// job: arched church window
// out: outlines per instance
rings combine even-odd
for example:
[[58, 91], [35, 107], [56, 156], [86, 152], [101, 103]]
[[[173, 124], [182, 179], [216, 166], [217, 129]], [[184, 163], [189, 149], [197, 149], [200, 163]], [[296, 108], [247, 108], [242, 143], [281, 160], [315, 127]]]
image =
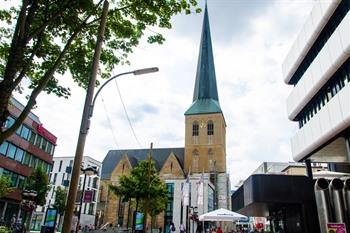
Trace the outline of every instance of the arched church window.
[[199, 129], [199, 125], [197, 121], [194, 121], [192, 126], [192, 130], [193, 142], [194, 144], [198, 144]]
[[194, 123], [193, 121], [192, 130], [192, 136], [199, 136], [199, 125], [197, 121], [195, 121]]
[[199, 154], [198, 150], [194, 150], [192, 154], [192, 167], [193, 171], [198, 171], [199, 167]]
[[214, 135], [214, 126], [213, 121], [209, 120], [207, 124], [207, 135]]
[[207, 130], [208, 140], [208, 144], [213, 144], [214, 127], [213, 121], [209, 120], [207, 123]]

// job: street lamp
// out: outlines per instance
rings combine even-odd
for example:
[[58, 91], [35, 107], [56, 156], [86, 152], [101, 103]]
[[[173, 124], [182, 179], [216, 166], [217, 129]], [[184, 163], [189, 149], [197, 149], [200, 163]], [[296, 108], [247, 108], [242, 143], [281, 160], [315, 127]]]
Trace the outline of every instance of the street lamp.
[[[25, 226], [25, 224], [27, 216], [27, 212], [31, 213], [36, 207], [36, 204], [35, 199], [37, 196], [37, 192], [33, 190], [23, 190], [22, 193], [22, 200], [20, 204], [21, 209], [23, 210], [24, 214], [22, 221], [22, 232], [26, 232], [27, 230]], [[30, 228], [30, 222], [29, 223], [27, 227]], [[30, 219], [28, 220], [30, 221]]]
[[80, 201], [80, 205], [78, 215], [77, 228], [76, 232], [78, 232], [79, 228], [80, 221], [82, 208], [83, 200], [85, 191], [86, 177], [88, 176], [97, 175], [98, 173], [98, 171], [96, 167], [93, 167], [89, 166], [85, 168], [81, 168], [81, 170], [84, 175], [83, 185], [81, 193]]
[[[86, 139], [90, 124], [90, 119], [93, 115], [93, 111], [96, 99], [98, 95], [106, 84], [107, 84], [112, 80], [124, 75], [132, 74], [137, 75], [141, 75], [160, 71], [157, 67], [152, 67], [150, 68], [140, 69], [128, 72], [121, 73], [111, 77], [100, 87], [95, 96], [94, 95], [95, 79], [94, 75], [90, 78], [87, 92], [85, 101], [78, 140], [76, 149], [74, 162], [72, 172], [71, 182], [67, 199], [66, 209], [66, 213], [64, 216], [63, 230], [62, 228], [63, 233], [70, 233], [71, 223], [72, 217], [75, 204], [77, 190], [80, 173], [80, 168], [82, 160]], [[94, 60], [94, 64], [98, 61]]]

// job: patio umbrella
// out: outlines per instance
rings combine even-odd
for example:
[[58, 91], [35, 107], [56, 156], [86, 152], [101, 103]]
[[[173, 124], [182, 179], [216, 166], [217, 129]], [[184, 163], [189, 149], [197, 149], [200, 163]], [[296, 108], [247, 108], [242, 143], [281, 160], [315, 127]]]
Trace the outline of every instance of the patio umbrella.
[[216, 210], [215, 210], [199, 216], [199, 220], [202, 221], [228, 221], [232, 222], [233, 221], [237, 221], [245, 219], [247, 219], [247, 217], [243, 215], [237, 213], [226, 209], [221, 208]]

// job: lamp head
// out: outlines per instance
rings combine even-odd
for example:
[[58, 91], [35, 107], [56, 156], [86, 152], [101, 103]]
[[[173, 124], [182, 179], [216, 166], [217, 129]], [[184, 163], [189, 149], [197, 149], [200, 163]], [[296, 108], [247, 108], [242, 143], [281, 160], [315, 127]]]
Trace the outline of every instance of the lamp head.
[[133, 74], [136, 75], [141, 75], [151, 73], [158, 72], [159, 70], [159, 68], [157, 67], [149, 67], [151, 68], [146, 68], [133, 71]]

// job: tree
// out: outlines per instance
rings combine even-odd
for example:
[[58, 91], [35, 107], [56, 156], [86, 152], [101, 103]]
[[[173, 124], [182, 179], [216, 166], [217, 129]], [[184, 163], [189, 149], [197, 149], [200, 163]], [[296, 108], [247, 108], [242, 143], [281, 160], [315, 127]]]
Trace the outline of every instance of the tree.
[[[35, 105], [37, 96], [43, 91], [47, 93], [53, 93], [60, 97], [68, 98], [70, 94], [70, 88], [60, 85], [59, 80], [63, 75], [70, 73], [73, 79], [80, 86], [86, 88], [88, 83], [95, 42], [95, 36], [98, 26], [104, 0], [95, 1], [91, 0], [22, 0], [22, 5], [8, 10], [0, 9], [0, 21], [2, 26], [0, 30], [0, 126], [4, 125], [9, 114], [8, 108], [12, 94], [16, 91], [22, 92], [24, 86], [20, 83], [25, 79], [29, 84], [30, 94], [26, 105], [14, 124], [7, 129], [0, 127], [0, 144], [7, 138], [14, 133]], [[109, 77], [113, 68], [120, 64], [128, 64], [127, 57], [138, 44], [148, 27], [172, 28], [170, 20], [173, 15], [183, 12], [187, 14], [194, 10], [200, 13], [200, 8], [196, 8], [197, 0], [111, 0], [104, 40], [105, 44], [100, 59], [102, 64], [100, 72], [102, 78]], [[162, 34], [148, 30], [148, 42], [161, 44], [165, 40]]]
[[[49, 179], [47, 174], [43, 166], [39, 165], [37, 168], [32, 171], [32, 173], [27, 179], [24, 186], [26, 190], [31, 190], [36, 191], [37, 195], [34, 200], [36, 204], [41, 206], [45, 205], [46, 201], [46, 195], [50, 188]], [[30, 225], [32, 217], [32, 211], [30, 211], [28, 220], [26, 215], [26, 213], [24, 219], [23, 217], [23, 222], [27, 222], [27, 224], [25, 228], [26, 232], [30, 232]]]
[[[165, 184], [160, 179], [156, 170], [154, 161], [150, 158], [146, 161], [141, 161], [136, 167], [132, 169], [129, 175], [121, 175], [119, 179], [119, 184], [115, 186], [110, 184], [110, 190], [120, 197], [125, 201], [131, 199], [135, 199], [136, 205], [135, 213], [137, 212], [140, 206], [144, 214], [144, 226], [147, 222], [147, 217], [148, 213], [152, 216], [156, 215], [163, 211], [166, 207], [167, 197], [167, 189]], [[152, 206], [152, 210], [149, 212], [150, 206]]]
[[46, 201], [46, 195], [50, 188], [49, 179], [47, 174], [43, 166], [38, 166], [27, 179], [25, 185], [25, 189], [29, 190], [33, 190], [37, 192], [37, 195], [35, 199], [36, 204], [41, 206], [45, 205]]
[[0, 199], [4, 197], [9, 193], [13, 191], [13, 188], [11, 188], [11, 181], [9, 177], [7, 176], [2, 175], [1, 177], [0, 175]]
[[56, 210], [57, 209], [59, 216], [58, 224], [59, 228], [61, 224], [61, 218], [63, 215], [65, 211], [66, 202], [67, 198], [67, 190], [64, 188], [60, 188], [62, 187], [58, 186], [55, 192], [55, 200], [53, 206]]

